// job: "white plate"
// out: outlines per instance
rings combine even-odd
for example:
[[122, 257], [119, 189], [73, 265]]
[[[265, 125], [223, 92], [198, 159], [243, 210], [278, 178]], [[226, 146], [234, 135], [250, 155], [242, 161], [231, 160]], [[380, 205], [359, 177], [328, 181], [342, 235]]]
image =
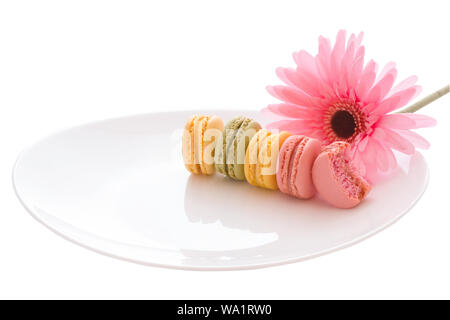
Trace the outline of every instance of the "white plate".
[[[217, 175], [212, 177], [192, 176], [185, 170], [182, 162], [180, 140], [185, 121], [193, 113], [211, 113], [207, 111], [148, 114], [103, 121], [78, 127], [50, 136], [24, 151], [17, 161], [13, 175], [16, 193], [27, 210], [39, 221], [63, 237], [97, 252], [137, 263], [183, 269], [219, 270], [257, 268], [304, 260], [351, 245], [378, 232], [395, 221], [409, 210], [424, 192], [428, 179], [428, 170], [423, 157], [418, 152], [396, 172], [392, 178], [376, 185], [366, 200], [356, 208], [349, 210], [336, 209], [316, 199], [305, 201], [294, 199], [279, 192], [261, 189]], [[214, 111], [226, 121], [237, 115], [238, 111]], [[258, 118], [255, 111], [246, 111], [241, 114]]]

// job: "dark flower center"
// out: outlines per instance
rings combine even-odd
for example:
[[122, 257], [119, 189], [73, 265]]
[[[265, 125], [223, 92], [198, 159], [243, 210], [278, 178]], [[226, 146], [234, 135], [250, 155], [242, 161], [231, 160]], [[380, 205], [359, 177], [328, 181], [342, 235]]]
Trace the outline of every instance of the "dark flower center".
[[350, 138], [355, 132], [356, 128], [356, 122], [352, 114], [345, 110], [340, 110], [335, 112], [331, 119], [331, 128], [335, 133], [337, 137], [344, 139]]

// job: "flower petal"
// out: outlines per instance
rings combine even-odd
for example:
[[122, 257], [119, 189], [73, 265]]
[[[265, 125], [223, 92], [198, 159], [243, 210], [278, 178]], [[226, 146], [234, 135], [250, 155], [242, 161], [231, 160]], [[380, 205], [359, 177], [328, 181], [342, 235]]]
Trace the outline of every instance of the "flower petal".
[[345, 51], [345, 42], [346, 34], [345, 30], [339, 30], [339, 31], [336, 37], [336, 41], [333, 48], [333, 52], [331, 54], [331, 63], [332, 69], [335, 68], [336, 74], [337, 77], [340, 70], [340, 63]]
[[361, 155], [362, 153], [357, 150], [356, 150], [353, 158], [352, 163], [355, 167], [357, 167], [361, 175], [366, 176], [366, 167]]
[[273, 96], [278, 99], [289, 103], [296, 104], [302, 106], [309, 106], [311, 102], [310, 97], [306, 94], [296, 89], [284, 86], [278, 86], [270, 86], [266, 87], [267, 91]]
[[380, 140], [374, 137], [374, 139], [376, 139], [380, 146], [383, 150], [384, 154], [388, 161], [388, 171], [389, 169], [391, 170], [396, 168], [398, 164], [395, 156], [390, 147], [383, 142], [385, 141], [380, 141]]
[[300, 72], [306, 71], [307, 72], [315, 76], [317, 75], [317, 73], [315, 61], [314, 57], [304, 50], [300, 50], [302, 51], [296, 52], [293, 55], [294, 61], [295, 61], [298, 67]]
[[369, 138], [367, 135], [366, 137], [362, 139], [358, 145], [358, 149], [360, 152], [364, 152], [365, 149], [367, 145]]
[[376, 73], [377, 65], [373, 60], [370, 60], [362, 72], [359, 83], [358, 84], [356, 88], [356, 93], [358, 97], [363, 101], [365, 97], [369, 90], [372, 86], [374, 82], [376, 77]]
[[386, 144], [387, 144], [394, 149], [406, 154], [414, 154], [415, 150], [414, 145], [409, 141], [393, 130], [388, 129], [386, 128], [381, 129], [383, 130], [385, 135], [384, 140]]
[[408, 130], [398, 130], [397, 132], [402, 136], [412, 143], [415, 147], [423, 149], [427, 149], [430, 147], [430, 143], [424, 138], [418, 134], [412, 131]]
[[364, 32], [361, 31], [358, 35], [356, 39], [357, 46], [360, 46], [362, 42], [362, 40], [364, 36]]
[[297, 72], [297, 79], [300, 89], [311, 96], [320, 97], [325, 93], [328, 92], [333, 92], [327, 89], [322, 87], [321, 82], [320, 80], [316, 78], [312, 75], [306, 72]]
[[373, 112], [378, 115], [380, 115], [388, 113], [398, 109], [404, 106], [415, 96], [420, 92], [420, 86], [415, 86], [396, 93], [392, 95], [388, 98], [384, 100], [381, 104], [374, 109], [368, 112]]
[[355, 36], [356, 35], [352, 34], [348, 42], [347, 48], [343, 56], [341, 63], [341, 82], [345, 83], [347, 89], [349, 85], [349, 80], [352, 70], [353, 65], [352, 63], [354, 59], [355, 53]]
[[378, 75], [376, 81], [377, 82], [378, 82], [389, 73], [390, 73], [394, 70], [396, 70], [396, 63], [391, 61], [386, 64]]
[[279, 78], [288, 85], [289, 85], [298, 89], [304, 93], [311, 96], [321, 96], [322, 93], [325, 93], [331, 91], [322, 87], [321, 82], [316, 76], [306, 71], [297, 71], [290, 68], [284, 68], [280, 67], [276, 69], [276, 73]]
[[289, 119], [287, 120], [282, 120], [274, 122], [271, 123], [267, 125], [267, 128], [272, 129], [276, 129], [285, 130], [302, 128], [306, 126], [308, 122], [309, 121], [303, 120], [293, 120]]
[[267, 107], [269, 110], [275, 114], [290, 118], [303, 119], [310, 119], [314, 118], [313, 112], [311, 109], [299, 107], [298, 105], [283, 103], [281, 104], [272, 104]]
[[330, 64], [331, 48], [331, 44], [330, 40], [321, 36], [319, 38], [319, 48], [317, 56], [315, 57], [316, 67], [318, 73], [322, 79], [322, 80], [326, 82], [330, 82]]
[[376, 159], [376, 148], [375, 148], [373, 143], [372, 138], [368, 137], [367, 141], [367, 145], [364, 152], [361, 152], [361, 157], [364, 162], [366, 169], [367, 172], [372, 171], [377, 168]]
[[345, 51], [345, 47], [346, 31], [344, 30], [339, 30], [339, 31], [336, 37], [336, 41], [331, 54], [331, 61], [330, 65], [331, 79], [335, 81], [339, 80], [339, 74], [341, 70], [341, 60], [343, 56]]
[[398, 114], [388, 114], [381, 117], [377, 124], [379, 126], [384, 128], [393, 129], [412, 129], [416, 128], [416, 122], [412, 119], [404, 114], [400, 114], [396, 113]]
[[356, 37], [354, 33], [352, 33], [349, 38], [347, 42], [347, 46], [346, 44], [347, 50], [346, 48], [344, 56], [346, 55], [349, 50], [350, 47], [353, 47], [353, 49], [356, 49]]
[[378, 127], [374, 129], [372, 136], [380, 141], [384, 141], [386, 136], [386, 135], [383, 129]]
[[359, 50], [356, 54], [356, 56], [354, 60], [353, 59], [353, 64], [349, 73], [348, 78], [348, 85], [350, 88], [354, 88], [357, 84], [362, 72], [364, 64], [364, 53], [365, 49], [362, 45]]
[[377, 139], [372, 138], [371, 141], [376, 152], [376, 159], [377, 167], [383, 172], [385, 172], [389, 170], [390, 165], [388, 157], [384, 149]]
[[387, 99], [386, 99], [380, 103], [370, 103], [364, 107], [363, 108], [364, 111], [372, 117], [376, 118], [387, 113], [387, 110], [395, 109], [401, 100], [401, 97], [396, 95]]
[[286, 84], [290, 86], [299, 88], [296, 82], [295, 83], [295, 79], [291, 79], [291, 77], [287, 75], [294, 72], [295, 74], [295, 70], [288, 68], [278, 67], [275, 72], [279, 79], [283, 81]]
[[432, 117], [420, 114], [410, 113], [403, 113], [402, 115], [414, 121], [415, 123], [415, 127], [413, 128], [422, 128], [435, 126], [438, 122], [433, 118]]
[[388, 94], [391, 89], [393, 84], [394, 84], [397, 74], [397, 73], [396, 69], [393, 69], [377, 82], [373, 88], [370, 91], [367, 98], [367, 101], [373, 102], [377, 102], [381, 100]]
[[306, 134], [306, 135], [312, 131], [311, 122], [307, 120], [282, 120], [278, 121], [267, 124], [266, 128], [270, 130], [271, 129], [275, 129], [288, 131], [293, 134]]
[[286, 117], [275, 114], [266, 107], [266, 108], [261, 109], [259, 114], [261, 122], [268, 123], [283, 120], [284, 120], [288, 119]]
[[394, 169], [397, 168], [398, 162], [397, 164], [397, 160], [394, 154], [391, 149], [387, 146], [381, 143], [381, 145], [383, 148], [387, 157], [388, 157], [389, 163], [389, 167], [390, 169]]
[[402, 91], [411, 87], [414, 86], [418, 79], [418, 77], [416, 76], [411, 76], [407, 78], [400, 82], [391, 89], [390, 95], [392, 95], [398, 92]]

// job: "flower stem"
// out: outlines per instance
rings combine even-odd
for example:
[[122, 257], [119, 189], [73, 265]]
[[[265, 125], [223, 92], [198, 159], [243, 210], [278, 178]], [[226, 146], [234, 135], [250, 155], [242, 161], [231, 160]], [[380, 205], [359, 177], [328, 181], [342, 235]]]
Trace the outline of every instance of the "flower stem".
[[427, 105], [441, 97], [450, 92], [450, 85], [446, 85], [446, 86], [427, 96], [417, 102], [406, 108], [400, 111], [397, 112], [399, 113], [413, 113], [417, 111]]

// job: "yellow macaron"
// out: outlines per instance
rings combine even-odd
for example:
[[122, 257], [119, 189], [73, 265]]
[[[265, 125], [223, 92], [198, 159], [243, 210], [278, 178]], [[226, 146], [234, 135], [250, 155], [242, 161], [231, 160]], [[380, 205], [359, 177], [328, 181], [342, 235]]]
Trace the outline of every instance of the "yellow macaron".
[[193, 115], [187, 122], [184, 129], [182, 141], [182, 153], [185, 166], [188, 171], [195, 174], [199, 174], [210, 175], [214, 173], [214, 154], [216, 141], [220, 138], [223, 128], [223, 122], [221, 118], [215, 116]]
[[279, 133], [273, 133], [265, 129], [263, 129], [253, 136], [249, 144], [246, 154], [244, 169], [246, 179], [252, 185], [269, 189], [276, 190], [278, 189], [276, 178], [276, 169], [278, 154], [282, 144], [291, 134], [287, 132], [283, 131]]

